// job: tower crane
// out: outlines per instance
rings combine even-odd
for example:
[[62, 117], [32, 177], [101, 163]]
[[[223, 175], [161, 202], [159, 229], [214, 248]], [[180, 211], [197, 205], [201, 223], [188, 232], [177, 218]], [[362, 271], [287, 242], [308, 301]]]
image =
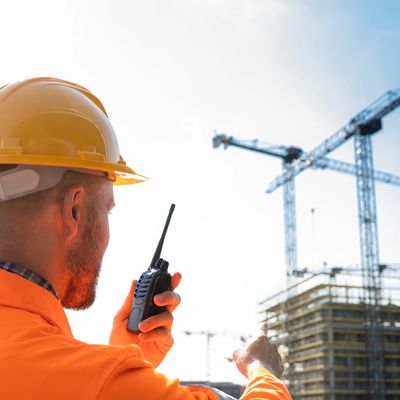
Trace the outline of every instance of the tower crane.
[[[210, 383], [211, 363], [211, 339], [217, 336], [226, 336], [235, 337], [237, 336], [224, 332], [217, 332], [205, 330], [199, 331], [184, 330], [184, 334], [189, 336], [194, 335], [200, 335], [206, 337], [206, 380]], [[246, 340], [246, 335], [239, 335], [238, 337], [243, 344]]]
[[[348, 274], [355, 275], [360, 274], [361, 270], [360, 265], [354, 265], [345, 267], [339, 266], [335, 266], [318, 270], [310, 269], [306, 267], [301, 269], [297, 269], [293, 271], [295, 275], [302, 278], [306, 275], [317, 275], [321, 274], [323, 275], [327, 275], [333, 278], [340, 274]], [[393, 274], [390, 278], [396, 277], [400, 278], [399, 276], [400, 268], [400, 264], [392, 263], [383, 263], [379, 265], [379, 274], [384, 274], [382, 273], [388, 272]]]
[[[307, 155], [301, 148], [293, 146], [270, 146], [257, 139], [251, 140], [241, 140], [216, 131], [212, 142], [215, 149], [222, 145], [225, 149], [229, 146], [232, 146], [252, 151], [282, 159], [282, 166], [284, 174], [288, 172], [293, 167], [293, 163], [298, 160]], [[285, 253], [288, 285], [289, 287], [297, 275], [293, 273], [297, 267], [297, 244], [296, 221], [295, 190], [295, 186], [294, 177], [290, 177], [283, 183], [284, 195], [285, 247]], [[352, 175], [356, 175], [356, 166], [353, 164], [329, 158], [319, 158], [309, 163], [311, 168], [328, 169]], [[392, 174], [380, 171], [374, 170], [373, 175], [374, 179], [382, 182], [400, 186], [400, 177]]]
[[381, 285], [379, 271], [379, 252], [376, 203], [371, 136], [382, 129], [382, 118], [398, 107], [400, 103], [400, 88], [387, 92], [352, 118], [347, 124], [325, 140], [311, 151], [305, 154], [291, 164], [291, 168], [285, 171], [271, 183], [267, 190], [270, 193], [280, 186], [286, 186], [288, 182], [292, 182], [295, 177], [319, 160], [325, 157], [353, 137], [356, 171], [356, 178], [361, 258], [361, 268], [363, 276], [364, 298], [367, 309], [368, 342], [367, 347], [370, 363], [370, 371], [369, 390], [371, 398], [381, 400], [385, 399], [384, 376], [384, 349], [381, 331], [380, 302], [380, 295]]

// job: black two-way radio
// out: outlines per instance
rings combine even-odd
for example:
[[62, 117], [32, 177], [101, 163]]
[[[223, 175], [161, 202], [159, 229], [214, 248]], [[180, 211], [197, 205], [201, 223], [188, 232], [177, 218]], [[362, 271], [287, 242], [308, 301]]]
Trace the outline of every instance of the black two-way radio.
[[167, 272], [169, 264], [167, 261], [160, 258], [164, 240], [167, 232], [171, 217], [175, 208], [175, 204], [171, 204], [168, 216], [162, 234], [149, 268], [141, 275], [135, 289], [128, 324], [128, 330], [135, 333], [141, 332], [139, 331], [138, 324], [142, 321], [165, 310], [165, 307], [158, 306], [155, 304], [153, 299], [155, 295], [171, 289], [171, 275]]

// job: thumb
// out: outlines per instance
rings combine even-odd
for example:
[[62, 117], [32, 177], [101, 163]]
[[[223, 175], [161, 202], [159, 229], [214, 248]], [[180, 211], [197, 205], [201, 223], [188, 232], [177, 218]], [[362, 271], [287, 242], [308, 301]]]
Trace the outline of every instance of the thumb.
[[114, 323], [117, 322], [122, 321], [128, 318], [131, 309], [134, 291], [135, 288], [137, 283], [137, 280], [133, 280], [131, 285], [130, 290], [123, 304], [117, 313], [114, 318]]
[[237, 348], [233, 353], [232, 357], [235, 362], [246, 362], [250, 360], [251, 358], [247, 350], [243, 348]]
[[244, 349], [236, 349], [233, 353], [233, 361], [235, 362], [236, 366], [240, 373], [246, 377], [247, 377], [247, 368], [248, 364], [252, 361], [249, 356], [248, 352]]
[[239, 349], [237, 349], [233, 352], [232, 357], [233, 361], [236, 362], [236, 361], [239, 357], [239, 355], [241, 351], [241, 349], [237, 348]]

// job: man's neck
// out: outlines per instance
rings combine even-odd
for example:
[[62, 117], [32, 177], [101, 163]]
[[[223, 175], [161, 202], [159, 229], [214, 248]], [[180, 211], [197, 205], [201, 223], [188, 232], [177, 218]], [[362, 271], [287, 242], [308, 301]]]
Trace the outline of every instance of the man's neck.
[[56, 292], [50, 283], [45, 279], [25, 266], [12, 262], [0, 260], [0, 269], [17, 275], [28, 280], [29, 281], [38, 285], [51, 292], [58, 300], [59, 298]]
[[59, 269], [59, 262], [51, 251], [52, 247], [50, 243], [45, 243], [45, 240], [37, 241], [34, 240], [34, 234], [30, 240], [29, 233], [25, 240], [19, 243], [15, 241], [11, 243], [6, 239], [0, 238], [0, 260], [12, 262], [27, 268], [43, 278], [47, 281], [57, 290], [56, 273], [58, 267]]

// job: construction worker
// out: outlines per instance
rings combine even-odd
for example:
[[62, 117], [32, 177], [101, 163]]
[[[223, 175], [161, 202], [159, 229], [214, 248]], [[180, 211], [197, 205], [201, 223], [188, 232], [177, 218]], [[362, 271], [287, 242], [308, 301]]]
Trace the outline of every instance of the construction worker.
[[[109, 240], [108, 213], [114, 205], [113, 184], [131, 184], [144, 180], [122, 160], [114, 132], [102, 103], [86, 89], [73, 83], [51, 78], [35, 78], [0, 87], [0, 399], [7, 399], [158, 400], [222, 399], [231, 397], [212, 388], [196, 386], [181, 386], [177, 380], [169, 380], [154, 369], [162, 362], [173, 343], [171, 332], [173, 310], [179, 305], [180, 297], [173, 291], [180, 282], [180, 273], [172, 275], [172, 289], [155, 297], [155, 304], [167, 307], [165, 311], [142, 322], [139, 335], [128, 332], [127, 324], [135, 281], [125, 302], [114, 319], [109, 345], [91, 345], [73, 338], [64, 308], [85, 309], [93, 303], [101, 262]], [[283, 372], [281, 360], [276, 348], [270, 344], [264, 333], [246, 347], [233, 353], [239, 371], [250, 380], [242, 399], [291, 399], [288, 391], [278, 378]]]

